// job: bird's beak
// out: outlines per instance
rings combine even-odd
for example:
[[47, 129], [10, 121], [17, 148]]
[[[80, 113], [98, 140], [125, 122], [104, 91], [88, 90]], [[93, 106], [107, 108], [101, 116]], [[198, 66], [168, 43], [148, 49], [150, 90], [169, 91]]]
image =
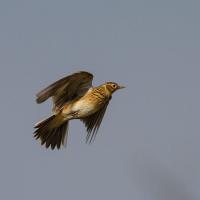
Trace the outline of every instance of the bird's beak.
[[120, 84], [119, 89], [122, 89], [126, 87], [121, 85]]

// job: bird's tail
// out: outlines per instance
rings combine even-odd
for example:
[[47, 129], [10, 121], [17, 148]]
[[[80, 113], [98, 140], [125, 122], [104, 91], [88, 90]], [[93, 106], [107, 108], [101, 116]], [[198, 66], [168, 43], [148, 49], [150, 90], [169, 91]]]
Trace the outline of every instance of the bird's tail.
[[45, 144], [46, 148], [48, 148], [51, 146], [52, 151], [57, 145], [58, 150], [61, 146], [61, 144], [65, 146], [66, 140], [67, 142], [68, 131], [68, 127], [69, 121], [64, 121], [63, 116], [60, 114], [56, 114], [44, 120], [37, 123], [34, 128], [36, 128], [35, 132], [34, 133], [34, 137], [41, 140], [41, 145]]

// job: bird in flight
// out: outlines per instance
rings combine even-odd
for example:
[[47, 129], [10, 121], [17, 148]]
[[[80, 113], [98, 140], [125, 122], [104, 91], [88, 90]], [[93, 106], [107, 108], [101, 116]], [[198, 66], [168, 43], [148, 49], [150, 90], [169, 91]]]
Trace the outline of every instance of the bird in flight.
[[35, 128], [34, 137], [41, 140], [41, 145], [45, 145], [48, 149], [50, 146], [52, 150], [56, 147], [60, 150], [61, 145], [65, 146], [67, 141], [69, 121], [73, 119], [79, 119], [86, 125], [87, 131], [86, 142], [91, 143], [95, 138], [110, 100], [111, 100], [112, 95], [116, 90], [124, 88], [124, 86], [121, 86], [114, 82], [107, 82], [99, 86], [95, 87], [92, 86], [93, 75], [90, 72], [81, 71], [72, 74], [61, 79], [55, 82], [47, 87], [36, 94], [36, 102], [41, 103], [45, 101], [51, 97], [53, 102], [53, 114], [48, 118], [37, 123], [34, 128]]

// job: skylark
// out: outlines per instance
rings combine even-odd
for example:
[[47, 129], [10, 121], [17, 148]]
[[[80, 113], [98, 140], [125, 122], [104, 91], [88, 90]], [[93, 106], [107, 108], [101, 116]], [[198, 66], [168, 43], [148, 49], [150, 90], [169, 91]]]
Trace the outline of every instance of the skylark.
[[124, 88], [124, 86], [121, 86], [114, 82], [107, 82], [97, 87], [92, 86], [93, 75], [88, 72], [82, 71], [70, 75], [61, 79], [50, 85], [41, 91], [37, 94], [36, 103], [42, 103], [52, 96], [53, 104], [53, 115], [46, 119], [37, 123], [34, 128], [36, 129], [34, 133], [34, 137], [41, 140], [41, 145], [45, 144], [46, 148], [52, 147], [50, 148], [53, 149], [57, 146], [58, 149], [60, 149], [61, 145], [65, 145], [67, 140], [68, 133], [68, 129], [69, 121], [73, 119], [79, 119], [86, 125], [87, 131], [86, 142], [92, 142], [96, 136], [96, 135], [101, 123], [107, 107], [111, 99], [112, 95], [116, 90]]

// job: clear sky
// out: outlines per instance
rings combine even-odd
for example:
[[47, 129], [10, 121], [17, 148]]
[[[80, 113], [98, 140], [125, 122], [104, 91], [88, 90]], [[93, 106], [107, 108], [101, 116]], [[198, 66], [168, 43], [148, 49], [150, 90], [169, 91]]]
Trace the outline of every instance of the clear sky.
[[[0, 199], [6, 200], [17, 199], [27, 200], [54, 199], [86, 200], [200, 200], [200, 95], [199, 89], [200, 83], [200, 14], [199, 10], [200, 1], [172, 0], [165, 1], [155, 0], [125, 0], [121, 1], [115, 0], [59, 0], [55, 1], [49, 0], [24, 0], [12, 1], [0, 0], [0, 65], [1, 117], [0, 156], [1, 162], [0, 169]], [[33, 126], [35, 122], [51, 114], [51, 105], [50, 101], [40, 105], [35, 104], [35, 95], [38, 91], [52, 82], [66, 75], [79, 70], [87, 70], [94, 74], [94, 85], [98, 85], [106, 81], [113, 81], [126, 85], [126, 89], [116, 92], [109, 106], [95, 142], [91, 145], [85, 144], [86, 131], [83, 124], [78, 120], [70, 123], [70, 135], [67, 148], [59, 151], [47, 150], [33, 139]]]

